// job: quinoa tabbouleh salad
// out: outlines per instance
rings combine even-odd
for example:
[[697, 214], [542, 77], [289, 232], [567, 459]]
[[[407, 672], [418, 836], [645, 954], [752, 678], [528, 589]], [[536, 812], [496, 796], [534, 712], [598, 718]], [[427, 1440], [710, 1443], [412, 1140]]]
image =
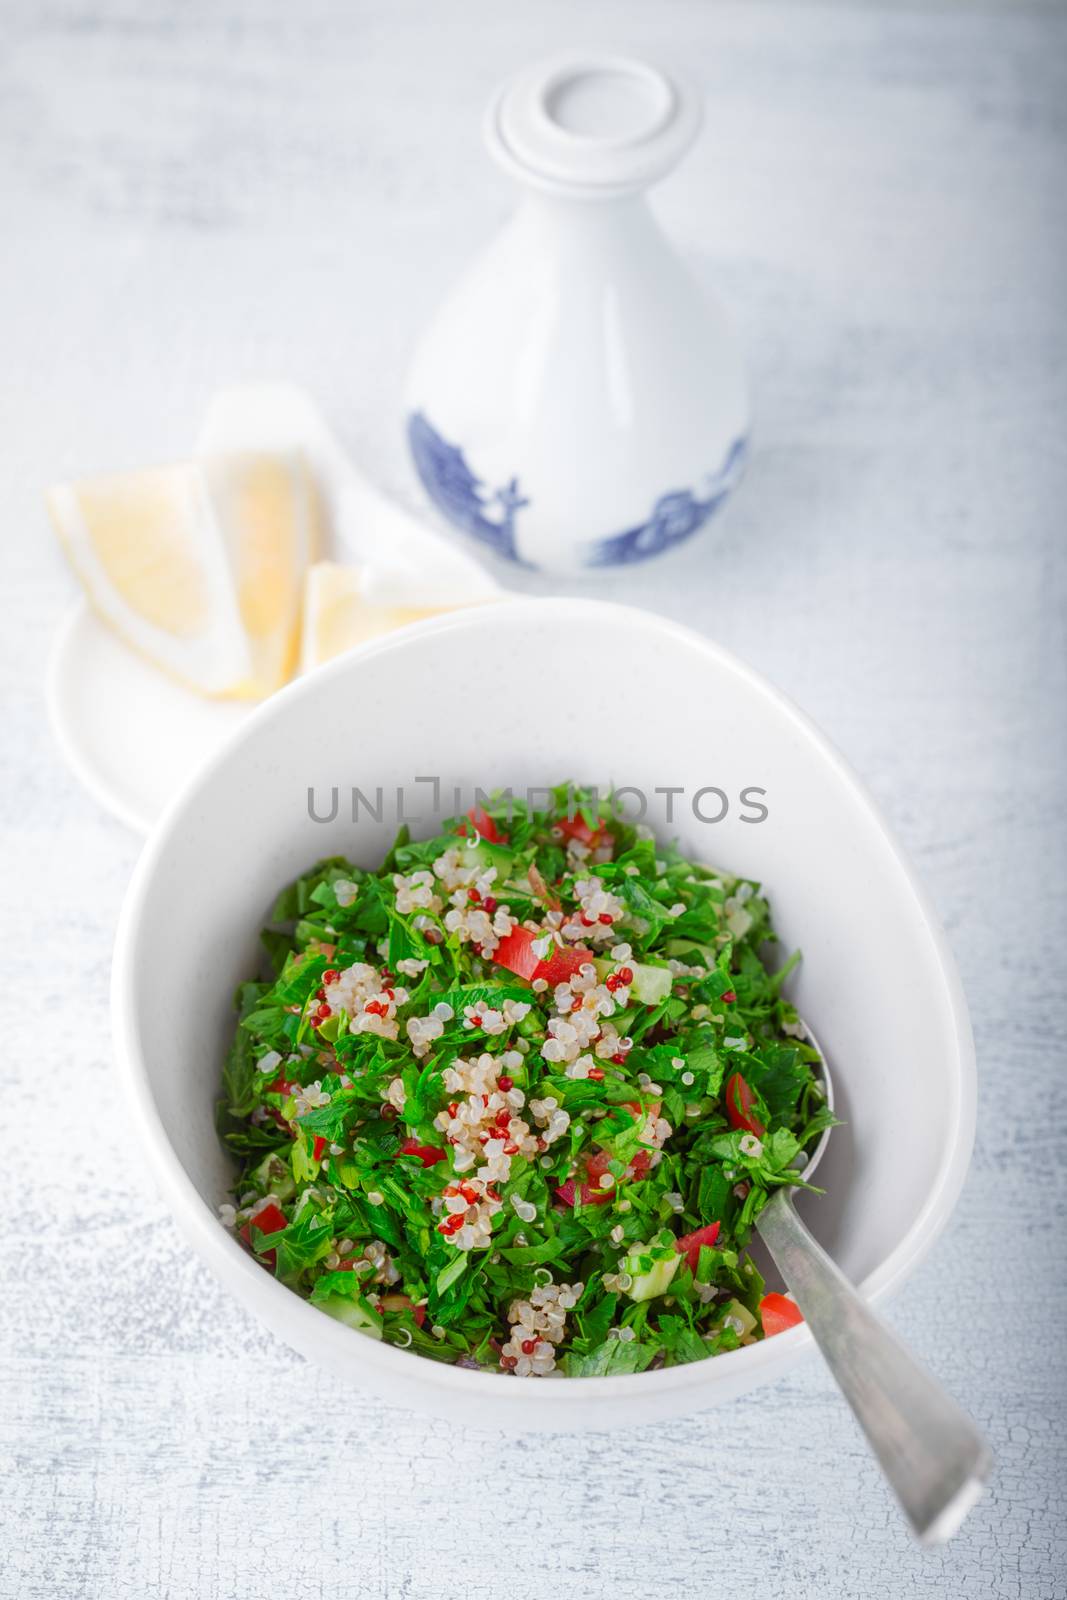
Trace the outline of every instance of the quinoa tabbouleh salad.
[[764, 959], [775, 938], [759, 886], [689, 860], [564, 784], [545, 813], [511, 801], [476, 808], [425, 843], [401, 834], [377, 873], [327, 859], [281, 894], [262, 938], [276, 976], [239, 987], [237, 1034], [225, 1066], [219, 1133], [242, 1167], [224, 1218], [266, 1269], [325, 1312], [367, 1334], [440, 1361], [521, 1376], [620, 1374], [705, 1358], [777, 1332], [801, 1319], [791, 1300], [765, 1290], [746, 1248], [755, 1218], [775, 1186], [799, 1183], [794, 1160], [832, 1122], [797, 1013], [780, 991], [795, 958], [771, 972]]

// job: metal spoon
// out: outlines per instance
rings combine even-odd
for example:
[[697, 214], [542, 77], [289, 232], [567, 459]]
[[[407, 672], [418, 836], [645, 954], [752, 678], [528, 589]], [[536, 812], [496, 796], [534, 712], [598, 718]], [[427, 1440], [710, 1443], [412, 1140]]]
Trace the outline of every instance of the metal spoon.
[[[756, 1220], [756, 1227], [795, 1300], [831, 1372], [856, 1417], [919, 1543], [930, 1545], [950, 1539], [980, 1496], [992, 1466], [992, 1452], [972, 1421], [873, 1312], [809, 1232], [794, 1208], [789, 1188], [777, 1189]], [[825, 1130], [811, 1154], [796, 1163], [808, 1182], [824, 1153], [831, 1129]], [[805, 1023], [806, 1038], [821, 1057], [826, 1102], [833, 1108], [833, 1091], [826, 1054]]]

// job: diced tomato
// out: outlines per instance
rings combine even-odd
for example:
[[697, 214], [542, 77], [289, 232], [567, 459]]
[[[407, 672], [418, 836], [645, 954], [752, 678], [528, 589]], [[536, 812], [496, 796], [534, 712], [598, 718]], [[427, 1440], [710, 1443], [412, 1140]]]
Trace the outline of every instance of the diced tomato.
[[[266, 1092], [289, 1096], [297, 1085], [284, 1077], [284, 1073], [280, 1070], [275, 1078], [267, 1087]], [[279, 1108], [268, 1105], [266, 1109], [271, 1118], [280, 1129], [289, 1133], [293, 1131], [292, 1126], [282, 1114]]]
[[759, 1312], [764, 1334], [771, 1337], [803, 1322], [804, 1318], [798, 1306], [788, 1296], [773, 1292], [765, 1295], [760, 1302]]
[[466, 813], [477, 834], [491, 844], [503, 844], [507, 842], [507, 836], [501, 833], [492, 817], [480, 805], [472, 808]]
[[651, 1116], [658, 1119], [663, 1101], [657, 1098], [646, 1102], [636, 1101], [622, 1103], [625, 1108], [634, 1114], [635, 1118]]
[[[640, 1148], [631, 1159], [627, 1169], [626, 1177], [631, 1180], [637, 1180], [646, 1177], [651, 1167], [651, 1153], [648, 1149]], [[659, 1118], [662, 1103], [658, 1098], [643, 1104], [639, 1101], [622, 1103], [638, 1119], [649, 1117]]]
[[413, 1137], [409, 1137], [399, 1148], [398, 1155], [409, 1155], [418, 1157], [424, 1167], [430, 1167], [446, 1158], [446, 1151], [436, 1146], [422, 1144]]
[[606, 1149], [598, 1149], [586, 1158], [586, 1166], [587, 1174], [591, 1182], [598, 1183], [600, 1178], [609, 1173], [612, 1157]]
[[540, 958], [532, 948], [535, 936], [528, 930], [518, 926], [497, 945], [492, 955], [494, 962], [529, 982], [533, 979], [541, 962]]
[[276, 1202], [270, 1201], [258, 1211], [242, 1229], [242, 1236], [250, 1241], [252, 1226], [265, 1234], [270, 1234], [281, 1230], [288, 1226], [284, 1213]]
[[414, 1305], [408, 1295], [401, 1293], [392, 1293], [382, 1297], [380, 1304], [383, 1311], [398, 1312], [410, 1309], [417, 1326], [421, 1328], [425, 1322], [426, 1314], [426, 1305]]
[[565, 982], [585, 964], [593, 961], [593, 953], [583, 947], [562, 947], [553, 942], [551, 952], [547, 959], [541, 957], [534, 948], [535, 941], [547, 937], [518, 925], [498, 944], [491, 957], [494, 962], [530, 983], [535, 979], [543, 979], [552, 986]]
[[[614, 1199], [617, 1185], [606, 1188], [601, 1187], [600, 1180], [610, 1171], [611, 1155], [607, 1150], [599, 1149], [585, 1159], [587, 1181], [581, 1183], [581, 1204], [586, 1205], [602, 1205]], [[650, 1169], [651, 1157], [647, 1150], [639, 1149], [629, 1163], [622, 1181], [634, 1181], [644, 1178]], [[578, 1187], [576, 1180], [571, 1178], [555, 1189], [556, 1197], [567, 1207], [575, 1206]]]
[[593, 953], [583, 947], [574, 948], [557, 945], [553, 942], [552, 951], [547, 960], [540, 961], [534, 972], [534, 977], [545, 980], [551, 988], [566, 982], [580, 970], [583, 965], [593, 961]]
[[592, 829], [580, 813], [570, 817], [564, 817], [553, 824], [566, 838], [574, 840], [589, 848], [594, 848], [600, 843], [604, 833], [603, 825]]
[[[271, 1201], [266, 1205], [248, 1222], [244, 1224], [240, 1230], [240, 1235], [248, 1245], [252, 1246], [252, 1229], [256, 1228], [263, 1234], [272, 1234], [286, 1228], [288, 1224], [283, 1212], [275, 1202]], [[273, 1268], [276, 1262], [276, 1251], [270, 1250], [261, 1253], [260, 1258], [269, 1266]]]
[[698, 1265], [701, 1246], [713, 1247], [719, 1235], [721, 1224], [716, 1221], [676, 1240], [675, 1247], [678, 1253], [685, 1255], [690, 1269], [695, 1275]]
[[[582, 1182], [580, 1196], [582, 1205], [601, 1205], [610, 1201], [614, 1196], [614, 1190], [604, 1190]], [[577, 1202], [578, 1190], [577, 1181], [572, 1178], [556, 1188], [555, 1193], [557, 1199], [566, 1207], [573, 1208]]]
[[727, 1080], [725, 1090], [725, 1102], [727, 1118], [734, 1129], [744, 1129], [759, 1137], [765, 1132], [764, 1127], [753, 1113], [754, 1095], [749, 1085], [740, 1073], [734, 1073]]
[[[605, 1204], [615, 1197], [615, 1188], [605, 1189], [583, 1182], [581, 1186], [581, 1202], [583, 1206], [597, 1206]], [[564, 1205], [571, 1208], [575, 1206], [578, 1186], [575, 1179], [569, 1179], [564, 1183], [556, 1188], [555, 1193], [558, 1200]]]
[[602, 1187], [600, 1180], [610, 1172], [611, 1155], [607, 1150], [599, 1149], [585, 1159], [588, 1182], [582, 1184], [581, 1197], [583, 1204], [600, 1205], [614, 1198], [615, 1184], [607, 1188]]
[[316, 1161], [320, 1160], [328, 1142], [324, 1136], [315, 1136], [313, 1140], [312, 1149], [312, 1159]]

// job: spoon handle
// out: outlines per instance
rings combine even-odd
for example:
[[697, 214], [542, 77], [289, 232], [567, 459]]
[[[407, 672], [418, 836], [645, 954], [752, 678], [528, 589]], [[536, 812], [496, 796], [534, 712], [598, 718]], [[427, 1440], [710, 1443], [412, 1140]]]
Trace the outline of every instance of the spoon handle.
[[757, 1228], [800, 1309], [834, 1377], [859, 1422], [919, 1542], [936, 1544], [952, 1537], [979, 1497], [992, 1465], [991, 1451], [976, 1426], [869, 1308], [801, 1221], [785, 1188], [774, 1193], [757, 1220]]

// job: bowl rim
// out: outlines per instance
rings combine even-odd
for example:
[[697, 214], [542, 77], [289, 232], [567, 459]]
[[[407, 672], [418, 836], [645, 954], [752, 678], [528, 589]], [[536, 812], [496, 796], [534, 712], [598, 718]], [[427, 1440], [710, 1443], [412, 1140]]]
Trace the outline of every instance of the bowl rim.
[[[578, 620], [595, 617], [645, 629], [689, 647], [738, 677], [787, 716], [804, 739], [815, 746], [880, 835], [907, 884], [929, 936], [950, 1011], [956, 1047], [950, 1115], [937, 1174], [911, 1227], [889, 1255], [857, 1285], [865, 1300], [878, 1303], [895, 1291], [925, 1258], [948, 1221], [964, 1183], [974, 1142], [977, 1089], [973, 1037], [961, 980], [940, 920], [908, 857], [885, 822], [874, 798], [835, 745], [793, 700], [733, 652], [688, 626], [642, 608], [614, 601], [572, 596], [513, 596], [493, 604], [420, 620], [358, 647], [289, 684], [258, 706], [172, 799], [139, 855], [122, 905], [114, 945], [111, 982], [112, 1049], [127, 1099], [142, 1136], [144, 1157], [157, 1186], [187, 1238], [216, 1277], [283, 1340], [302, 1349], [315, 1346], [334, 1372], [349, 1371], [352, 1383], [380, 1378], [384, 1390], [448, 1391], [452, 1405], [466, 1397], [472, 1408], [499, 1392], [498, 1375], [412, 1357], [406, 1349], [369, 1338], [353, 1339], [354, 1330], [329, 1318], [262, 1269], [208, 1207], [174, 1151], [151, 1092], [139, 1034], [132, 978], [145, 901], [158, 863], [196, 793], [284, 707], [302, 700], [368, 659], [401, 651], [423, 636], [498, 627], [503, 608]], [[565, 1379], [565, 1391], [573, 1400], [615, 1402], [631, 1398], [693, 1390], [691, 1410], [698, 1410], [705, 1386], [711, 1404], [715, 1372], [737, 1390], [783, 1375], [814, 1347], [807, 1324], [800, 1324], [780, 1335], [705, 1361], [628, 1375]], [[545, 1398], [539, 1384], [508, 1385], [509, 1410], [536, 1408]]]

